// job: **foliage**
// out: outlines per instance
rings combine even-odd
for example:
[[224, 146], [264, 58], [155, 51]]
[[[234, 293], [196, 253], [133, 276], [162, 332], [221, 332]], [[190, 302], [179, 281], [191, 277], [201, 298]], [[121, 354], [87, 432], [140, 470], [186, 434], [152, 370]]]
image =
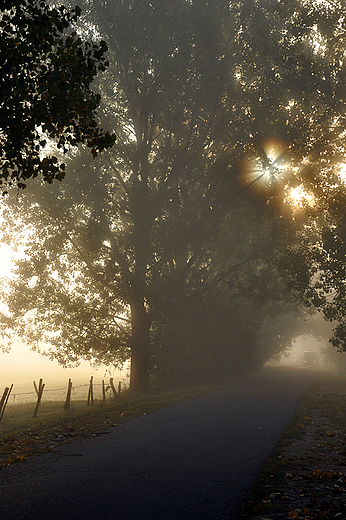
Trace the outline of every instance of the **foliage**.
[[[303, 2], [301, 9], [296, 2], [280, 2], [280, 7], [286, 11], [286, 28], [292, 23], [290, 31], [292, 46], [285, 46], [285, 51], [290, 53], [287, 59], [286, 77], [290, 86], [287, 90], [286, 106], [290, 117], [294, 117], [300, 128], [295, 143], [304, 151], [303, 156], [296, 155], [297, 161], [294, 170], [294, 179], [289, 181], [291, 186], [301, 186], [312, 198], [311, 203], [295, 215], [297, 238], [290, 244], [280, 261], [280, 269], [289, 290], [312, 311], [322, 311], [324, 318], [333, 324], [334, 330], [330, 343], [341, 351], [346, 349], [345, 292], [345, 211], [346, 193], [343, 175], [345, 159], [345, 97], [344, 86], [346, 74], [344, 54], [346, 32], [342, 4], [338, 2], [323, 3]], [[289, 152], [294, 154], [295, 145]], [[302, 141], [308, 145], [301, 148]], [[301, 59], [296, 60], [296, 51]]]
[[[211, 260], [207, 274], [200, 265], [197, 272], [203, 273], [201, 278], [194, 277], [193, 282], [186, 285], [185, 290], [175, 294], [174, 306], [162, 307], [160, 320], [153, 325], [153, 359], [154, 367], [153, 378], [156, 383], [163, 386], [169, 384], [173, 386], [186, 384], [190, 381], [226, 381], [235, 374], [258, 369], [267, 361], [290, 347], [293, 338], [301, 326], [299, 320], [302, 313], [301, 307], [293, 303], [283, 284], [277, 269], [278, 253], [284, 249], [288, 235], [284, 224], [270, 217], [263, 208], [239, 205], [234, 202], [232, 214], [225, 222], [221, 233], [213, 243], [213, 248], [209, 252]], [[280, 316], [286, 316], [280, 322]]]
[[[339, 89], [345, 66], [338, 62], [341, 15], [336, 8], [325, 13], [329, 26], [310, 2], [239, 2], [194, 0], [117, 2], [95, 2], [90, 7], [92, 22], [108, 42], [110, 66], [97, 84], [103, 100], [101, 118], [117, 132], [115, 149], [87, 167], [83, 151], [71, 158], [71, 168], [78, 172], [67, 184], [37, 191], [9, 209], [5, 220], [15, 228], [8, 235], [9, 242], [29, 221], [32, 227], [25, 256], [7, 290], [8, 315], [3, 317], [2, 331], [17, 328], [19, 335], [34, 345], [43, 339], [53, 345], [52, 355], [64, 363], [83, 357], [118, 363], [131, 356], [131, 388], [144, 389], [156, 363], [157, 378], [168, 373], [178, 357], [189, 366], [184, 374], [205, 373], [209, 364], [246, 368], [265, 359], [269, 352], [277, 351], [273, 341], [267, 350], [260, 352], [258, 340], [265, 321], [290, 307], [289, 299], [283, 290], [283, 277], [290, 282], [293, 293], [299, 293], [290, 261], [304, 251], [294, 235], [303, 220], [283, 210], [279, 200], [289, 187], [303, 181], [318, 188], [315, 166], [323, 161], [329, 166], [336, 148], [326, 130], [334, 125], [336, 136], [343, 132], [343, 90]], [[269, 188], [263, 190], [267, 204], [253, 196], [254, 188], [269, 178]], [[311, 266], [298, 262], [308, 281]], [[284, 176], [285, 186], [274, 180]], [[246, 189], [238, 181], [245, 176]], [[287, 171], [294, 177], [288, 182]]]
[[101, 151], [114, 143], [114, 137], [97, 127], [97, 109], [101, 97], [89, 88], [97, 74], [105, 70], [108, 64], [105, 54], [107, 47], [104, 41], [97, 43], [89, 42], [79, 37], [76, 31], [70, 29], [76, 23], [81, 9], [77, 7], [68, 12], [62, 5], [58, 8], [49, 7], [45, 1], [31, 0], [3, 1], [0, 13], [0, 91], [1, 95], [0, 114], [0, 161], [1, 171], [0, 178], [3, 183], [7, 181], [12, 182], [20, 188], [24, 188], [26, 179], [42, 174], [44, 180], [51, 183], [53, 179], [61, 180], [65, 174], [65, 164], [52, 154], [52, 140], [64, 153], [83, 142], [90, 148], [94, 157]]
[[[113, 171], [106, 169], [104, 162], [91, 168], [78, 166], [79, 175], [67, 178], [63, 184], [41, 187], [8, 207], [4, 215], [9, 231], [8, 239], [21, 245], [25, 234], [26, 247], [24, 259], [18, 261], [13, 279], [8, 280], [4, 290], [7, 294], [8, 317], [2, 315], [2, 329], [14, 331], [35, 349], [44, 343], [52, 347], [47, 353], [65, 365], [75, 364], [82, 358], [118, 366], [131, 356], [131, 309], [130, 288], [123, 280], [120, 265], [132, 267], [131, 232], [117, 213], [118, 206], [125, 203], [113, 187]], [[153, 230], [151, 236], [153, 251], [147, 267], [146, 301], [152, 322], [151, 371], [158, 384], [166, 373], [165, 383], [174, 384], [179, 377], [187, 382], [226, 378], [232, 373], [246, 369], [254, 362], [259, 331], [265, 311], [263, 307], [267, 301], [286, 299], [280, 291], [274, 263], [269, 264], [269, 248], [275, 253], [275, 221], [270, 221], [260, 208], [244, 206], [238, 202], [222, 227], [221, 236], [205, 243], [206, 251], [189, 269], [187, 278], [183, 277], [192, 236], [182, 226], [197, 225], [192, 219], [184, 221], [176, 232], [172, 226], [168, 235], [159, 227]], [[262, 362], [273, 352], [266, 348], [258, 362]], [[32, 227], [30, 233], [23, 223], [29, 217]], [[166, 251], [162, 261], [155, 252]]]
[[327, 180], [325, 184], [325, 196], [319, 198], [319, 204], [311, 214], [309, 220], [300, 231], [299, 236], [302, 246], [290, 251], [290, 255], [286, 259], [285, 270], [289, 272], [289, 284], [307, 307], [321, 312], [326, 320], [330, 322], [334, 328], [330, 343], [340, 351], [346, 351], [345, 291], [345, 263], [346, 253], [345, 212], [343, 203], [346, 193], [345, 185], [340, 181], [332, 187]]

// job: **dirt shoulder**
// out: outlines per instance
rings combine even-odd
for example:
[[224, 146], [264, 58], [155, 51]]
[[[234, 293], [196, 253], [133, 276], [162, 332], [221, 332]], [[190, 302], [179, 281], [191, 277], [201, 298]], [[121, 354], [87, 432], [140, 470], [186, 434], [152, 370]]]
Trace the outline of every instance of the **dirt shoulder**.
[[322, 519], [346, 519], [346, 377], [329, 373], [317, 373], [313, 384], [301, 401], [293, 418], [283, 435], [279, 445], [270, 460], [262, 470], [248, 502], [243, 509], [242, 518], [249, 520], [270, 520], [293, 519], [301, 520]]

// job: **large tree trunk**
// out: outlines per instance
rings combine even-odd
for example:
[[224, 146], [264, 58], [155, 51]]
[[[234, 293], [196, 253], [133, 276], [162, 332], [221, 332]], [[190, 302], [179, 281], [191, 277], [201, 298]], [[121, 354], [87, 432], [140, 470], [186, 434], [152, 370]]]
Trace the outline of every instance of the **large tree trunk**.
[[150, 332], [151, 320], [149, 315], [144, 306], [144, 298], [136, 299], [131, 305], [132, 336], [131, 347], [131, 361], [130, 384], [130, 391], [136, 393], [146, 393], [149, 389], [149, 378], [150, 356]]

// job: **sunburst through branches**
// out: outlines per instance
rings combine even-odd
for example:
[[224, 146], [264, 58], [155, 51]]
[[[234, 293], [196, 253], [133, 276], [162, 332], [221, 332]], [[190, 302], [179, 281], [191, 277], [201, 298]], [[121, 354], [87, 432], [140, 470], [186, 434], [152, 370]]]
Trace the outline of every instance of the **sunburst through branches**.
[[261, 192], [265, 190], [269, 190], [279, 183], [283, 182], [289, 170], [289, 162], [285, 146], [277, 140], [267, 140], [262, 146], [258, 153], [247, 158], [244, 163], [242, 170], [241, 181], [246, 189], [253, 188]]

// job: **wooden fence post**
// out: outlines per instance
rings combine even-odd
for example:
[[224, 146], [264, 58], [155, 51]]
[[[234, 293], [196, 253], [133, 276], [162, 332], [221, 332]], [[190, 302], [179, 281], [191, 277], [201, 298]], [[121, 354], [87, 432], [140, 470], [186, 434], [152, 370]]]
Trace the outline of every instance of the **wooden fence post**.
[[118, 395], [121, 396], [122, 388], [122, 383], [123, 382], [119, 381], [118, 386]]
[[33, 381], [33, 383], [37, 396], [37, 401], [33, 417], [36, 418], [37, 416], [38, 409], [42, 398], [43, 390], [45, 386], [44, 382], [43, 384], [43, 379], [41, 379], [39, 380], [39, 384], [38, 388], [35, 381]]
[[64, 410], [69, 411], [70, 411], [71, 391], [72, 393], [72, 383], [71, 379], [69, 379], [68, 384], [67, 393], [64, 408]]
[[6, 387], [3, 393], [3, 395], [0, 401], [0, 421], [1, 421], [11, 392], [13, 387], [13, 383], [10, 388]]
[[4, 406], [4, 405], [9, 389], [8, 387], [4, 387], [6, 388], [4, 389], [2, 397], [0, 401], [0, 418], [1, 416], [2, 410]]
[[89, 387], [88, 396], [87, 404], [90, 405], [90, 403], [93, 407], [94, 403], [93, 388], [93, 376], [91, 376]]
[[113, 378], [110, 378], [110, 386], [113, 392], [113, 393], [115, 400], [118, 398], [118, 395], [113, 382]]
[[105, 403], [106, 399], [106, 390], [104, 380], [102, 380], [102, 402]]

